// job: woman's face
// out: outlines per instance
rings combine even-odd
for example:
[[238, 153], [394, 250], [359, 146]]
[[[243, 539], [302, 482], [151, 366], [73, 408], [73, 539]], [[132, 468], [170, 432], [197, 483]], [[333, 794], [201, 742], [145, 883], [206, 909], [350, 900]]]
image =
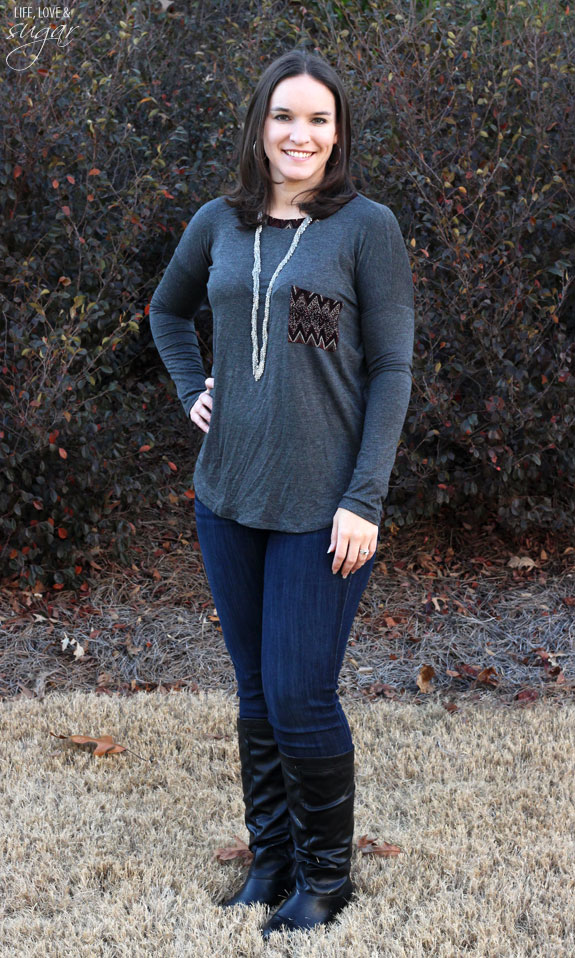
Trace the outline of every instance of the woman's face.
[[[297, 183], [302, 188], [318, 186], [323, 179], [326, 163], [338, 138], [336, 130], [336, 105], [334, 95], [325, 85], [308, 75], [300, 75], [287, 78], [278, 83], [272, 92], [263, 132], [264, 151], [269, 159], [270, 174], [274, 183]], [[290, 155], [289, 151], [299, 153], [304, 156]]]

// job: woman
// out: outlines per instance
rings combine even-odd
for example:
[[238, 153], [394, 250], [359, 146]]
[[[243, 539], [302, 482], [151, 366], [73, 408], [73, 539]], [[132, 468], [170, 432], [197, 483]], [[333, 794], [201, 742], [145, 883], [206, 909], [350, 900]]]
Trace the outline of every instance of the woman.
[[[354, 744], [336, 689], [350, 629], [374, 562], [383, 503], [410, 397], [413, 344], [413, 280], [399, 225], [391, 209], [355, 191], [349, 173], [351, 139], [349, 106], [340, 78], [320, 56], [297, 49], [280, 56], [262, 73], [248, 108], [241, 141], [238, 186], [201, 206], [190, 220], [152, 300], [150, 314], [153, 337], [187, 415], [205, 434], [194, 472], [196, 524], [206, 572], [237, 679], [239, 706], [237, 726], [246, 822], [253, 859], [243, 887], [222, 905], [283, 902], [262, 928], [265, 939], [275, 929], [307, 928], [330, 922], [349, 900], [354, 888], [350, 879], [354, 816]], [[207, 292], [213, 315], [213, 369], [206, 380], [192, 318]]]

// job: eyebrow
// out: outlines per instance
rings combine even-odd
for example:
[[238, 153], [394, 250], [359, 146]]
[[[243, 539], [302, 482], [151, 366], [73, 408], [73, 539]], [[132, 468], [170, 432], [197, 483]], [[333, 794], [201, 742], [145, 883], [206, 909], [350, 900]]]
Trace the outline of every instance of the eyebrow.
[[[276, 112], [278, 111], [291, 113], [292, 111], [288, 108], [277, 106], [271, 108], [271, 112]], [[312, 115], [323, 115], [330, 116], [333, 114], [329, 111], [315, 111]]]

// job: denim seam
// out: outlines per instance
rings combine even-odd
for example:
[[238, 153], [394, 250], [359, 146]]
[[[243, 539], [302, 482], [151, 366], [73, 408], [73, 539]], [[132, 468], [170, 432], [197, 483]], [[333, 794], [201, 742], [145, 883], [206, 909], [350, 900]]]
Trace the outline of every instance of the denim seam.
[[337, 652], [342, 631], [346, 608], [349, 598], [351, 583], [351, 572], [348, 576], [347, 588], [341, 612], [340, 624], [335, 646], [334, 667], [332, 677], [332, 684], [335, 688], [337, 680]]

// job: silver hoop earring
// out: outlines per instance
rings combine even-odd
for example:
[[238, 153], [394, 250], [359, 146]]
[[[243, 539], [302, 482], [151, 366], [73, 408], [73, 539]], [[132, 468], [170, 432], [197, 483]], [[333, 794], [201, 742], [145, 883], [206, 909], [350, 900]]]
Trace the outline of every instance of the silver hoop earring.
[[[256, 142], [254, 139], [252, 150], [253, 148], [254, 157], [256, 154]], [[265, 164], [265, 161], [268, 160], [268, 158], [266, 154], [264, 153], [263, 159]]]

